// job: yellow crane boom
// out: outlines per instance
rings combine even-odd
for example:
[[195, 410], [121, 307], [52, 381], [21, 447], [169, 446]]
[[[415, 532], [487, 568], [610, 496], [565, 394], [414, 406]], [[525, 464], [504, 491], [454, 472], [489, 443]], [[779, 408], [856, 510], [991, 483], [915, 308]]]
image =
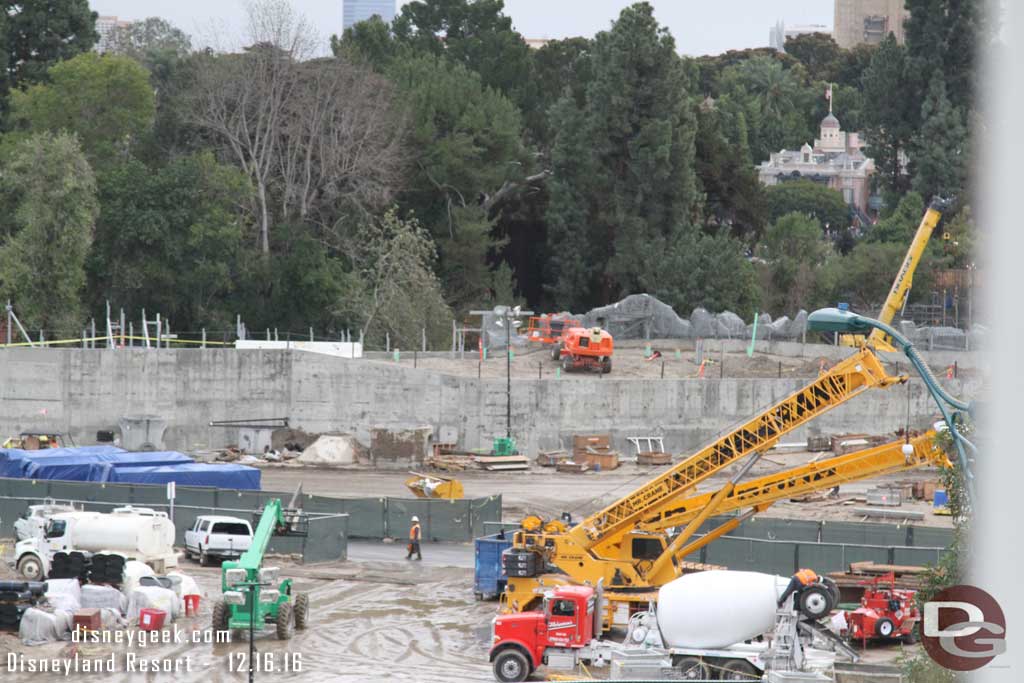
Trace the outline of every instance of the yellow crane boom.
[[[877, 319], [886, 324], [891, 324], [897, 314], [902, 310], [912, 287], [914, 274], [930, 239], [948, 206], [948, 201], [934, 197], [923, 217], [879, 313]], [[891, 338], [876, 327], [867, 338], [867, 343], [875, 349], [883, 351], [895, 351]], [[840, 339], [841, 346], [859, 346], [865, 341], [862, 335], [842, 335]]]
[[[777, 501], [834, 487], [841, 484], [873, 478], [927, 465], [949, 467], [950, 463], [946, 455], [935, 443], [936, 431], [929, 430], [907, 441], [902, 439], [878, 446], [823, 460], [803, 464], [794, 468], [749, 480], [737, 485], [731, 482], [717, 492], [695, 495], [678, 502], [672, 515], [656, 519], [650, 528], [658, 529], [667, 524], [677, 526], [687, 525], [677, 538], [682, 540], [672, 558], [676, 562], [736, 528], [747, 518], [768, 508]], [[725, 514], [748, 508], [748, 514], [735, 517], [704, 535], [689, 542], [693, 535], [685, 533], [718, 494], [724, 492], [715, 514]], [[648, 581], [655, 585], [666, 583], [678, 575], [677, 570], [665, 571], [669, 563], [654, 564], [647, 574]], [[649, 524], [641, 523], [637, 529], [644, 530]]]
[[[513, 610], [531, 609], [547, 584], [568, 582], [597, 584], [602, 579], [610, 602], [641, 602], [651, 597], [647, 594], [662, 584], [665, 574], [674, 576], [691, 567], [679, 561], [681, 548], [706, 518], [722, 509], [734, 487], [761, 453], [775, 445], [786, 434], [870, 388], [885, 387], [904, 381], [905, 377], [889, 375], [871, 348], [862, 347], [858, 352], [840, 362], [808, 384], [604, 509], [590, 516], [566, 532], [538, 529], [518, 531], [513, 538], [512, 553], [540, 555], [539, 567], [551, 567], [559, 574], [510, 574], [504, 599]], [[665, 530], [677, 523], [681, 501], [693, 496], [697, 485], [725, 468], [744, 461], [731, 483], [711, 496], [683, 532], [671, 539]]]

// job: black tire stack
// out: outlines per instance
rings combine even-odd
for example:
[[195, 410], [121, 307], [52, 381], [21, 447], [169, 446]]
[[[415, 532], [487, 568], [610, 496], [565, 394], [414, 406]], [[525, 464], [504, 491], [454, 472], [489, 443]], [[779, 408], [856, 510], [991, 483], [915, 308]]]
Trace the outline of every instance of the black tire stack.
[[51, 563], [49, 578], [58, 579], [78, 579], [83, 582], [88, 579], [91, 563], [90, 557], [78, 551], [69, 552], [58, 552], [54, 554]]
[[115, 554], [101, 554], [92, 555], [92, 562], [89, 574], [89, 581], [94, 584], [103, 584], [118, 587], [124, 582], [124, 571], [126, 560], [124, 556]]
[[0, 581], [0, 631], [6, 631], [17, 632], [20, 627], [20, 622], [23, 614], [30, 606], [34, 606], [47, 589], [47, 584], [43, 582], [11, 581]]

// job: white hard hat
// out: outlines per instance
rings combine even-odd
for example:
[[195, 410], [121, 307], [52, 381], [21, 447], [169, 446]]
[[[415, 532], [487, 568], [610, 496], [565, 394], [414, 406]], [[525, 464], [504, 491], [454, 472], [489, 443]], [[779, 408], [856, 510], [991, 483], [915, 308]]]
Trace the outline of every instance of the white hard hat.
[[412, 516], [411, 521], [415, 522], [419, 522], [420, 521], [418, 517], [418, 516], [413, 515], [415, 516]]

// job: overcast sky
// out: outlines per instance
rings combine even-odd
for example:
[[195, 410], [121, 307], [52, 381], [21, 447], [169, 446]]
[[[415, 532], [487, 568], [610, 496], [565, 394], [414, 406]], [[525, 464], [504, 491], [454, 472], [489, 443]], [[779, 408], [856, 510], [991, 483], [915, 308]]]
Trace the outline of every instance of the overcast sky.
[[[767, 46], [770, 26], [780, 19], [788, 25], [805, 24], [822, 24], [832, 27], [834, 0], [651, 0], [660, 23], [669, 27], [681, 53], [693, 55], [722, 53], [727, 50]], [[572, 36], [590, 36], [606, 28], [622, 9], [630, 4], [629, 0], [505, 0], [505, 11], [512, 18], [517, 30], [528, 38], [560, 38]], [[212, 25], [217, 26], [216, 33], [241, 33], [243, 0], [89, 0], [93, 10], [102, 15], [115, 15], [122, 19], [137, 20], [156, 15], [165, 18], [192, 35], [197, 45], [208, 42]], [[342, 0], [292, 0], [294, 6], [315, 24], [321, 36], [322, 51], [327, 52], [328, 38], [333, 33], [340, 33]], [[218, 44], [234, 43], [221, 35], [214, 38]]]

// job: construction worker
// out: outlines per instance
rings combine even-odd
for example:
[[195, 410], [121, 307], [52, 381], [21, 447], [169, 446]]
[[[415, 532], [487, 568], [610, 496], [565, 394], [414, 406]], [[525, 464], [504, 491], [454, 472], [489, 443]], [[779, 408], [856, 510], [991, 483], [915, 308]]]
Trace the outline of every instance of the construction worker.
[[407, 560], [411, 559], [414, 553], [417, 560], [423, 560], [420, 549], [421, 533], [421, 528], [418, 516], [413, 515], [411, 519], [411, 525], [409, 533], [409, 539]]
[[817, 582], [818, 576], [812, 569], [803, 568], [794, 574], [789, 583], [786, 589], [778, 601], [778, 606], [781, 607], [789, 596], [795, 593], [795, 599], [799, 600], [799, 593], [809, 586]]

